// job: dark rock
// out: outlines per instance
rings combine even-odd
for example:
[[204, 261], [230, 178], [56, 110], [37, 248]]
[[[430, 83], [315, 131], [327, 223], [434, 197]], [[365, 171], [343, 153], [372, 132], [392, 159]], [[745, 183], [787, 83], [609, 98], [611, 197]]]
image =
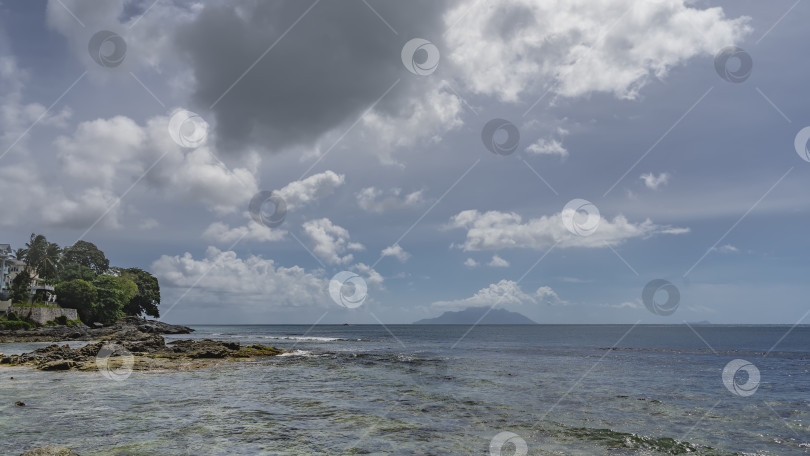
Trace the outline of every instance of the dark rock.
[[200, 341], [190, 340], [183, 340], [172, 342], [172, 349], [174, 353], [182, 353], [187, 355], [192, 358], [223, 358], [231, 355], [235, 352], [239, 350], [241, 346], [238, 342], [224, 341], [215, 341], [210, 339], [198, 340]]
[[93, 328], [84, 325], [68, 326], [54, 326], [42, 327], [31, 330], [0, 330], [0, 342], [58, 342], [72, 340], [94, 340], [114, 338], [120, 340], [135, 337], [140, 338], [142, 333], [157, 334], [187, 334], [194, 331], [190, 328], [136, 317], [127, 317], [110, 326], [100, 326], [95, 323]]
[[166, 348], [165, 341], [163, 337], [157, 334], [144, 334], [144, 337], [139, 340], [132, 341], [121, 343], [125, 348], [131, 352], [146, 353], [156, 353]]
[[[136, 327], [126, 324], [105, 328], [114, 331], [106, 336], [104, 341], [88, 344], [79, 348], [71, 348], [66, 344], [62, 345], [52, 344], [21, 355], [0, 356], [0, 364], [21, 365], [30, 365], [42, 370], [53, 371], [62, 371], [76, 368], [82, 370], [97, 370], [97, 358], [105, 346], [112, 345], [119, 346], [106, 354], [111, 357], [130, 356], [134, 357], [134, 369], [146, 369], [155, 363], [169, 368], [189, 365], [188, 360], [223, 359], [240, 359], [275, 356], [284, 352], [272, 347], [257, 345], [242, 347], [239, 342], [206, 339], [202, 340], [177, 340], [167, 346], [165, 340], [160, 334], [153, 332], [143, 332]], [[197, 362], [197, 366], [207, 365], [205, 362]]]
[[58, 360], [44, 363], [45, 364], [40, 365], [40, 369], [45, 371], [68, 370], [77, 366], [77, 362], [70, 360]]
[[80, 456], [74, 452], [70, 449], [66, 447], [60, 446], [48, 446], [36, 449], [24, 453], [19, 456]]
[[26, 404], [22, 401], [17, 401], [16, 403], [15, 401], [15, 406], [25, 406]]

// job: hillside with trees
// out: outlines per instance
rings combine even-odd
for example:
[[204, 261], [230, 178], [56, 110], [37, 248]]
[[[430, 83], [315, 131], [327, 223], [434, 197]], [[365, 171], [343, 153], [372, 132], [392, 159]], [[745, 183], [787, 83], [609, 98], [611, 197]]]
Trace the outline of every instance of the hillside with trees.
[[[89, 324], [95, 323], [110, 324], [125, 316], [143, 316], [159, 317], [160, 289], [157, 278], [142, 269], [132, 268], [110, 267], [110, 262], [102, 251], [93, 243], [81, 240], [68, 247], [62, 248], [57, 244], [48, 241], [44, 235], [32, 233], [24, 248], [17, 249], [17, 259], [26, 265], [10, 283], [10, 295], [12, 302], [23, 305], [29, 303], [31, 286], [35, 279], [53, 286], [60, 307], [76, 309], [82, 322]], [[35, 294], [33, 298], [34, 303], [43, 298]]]

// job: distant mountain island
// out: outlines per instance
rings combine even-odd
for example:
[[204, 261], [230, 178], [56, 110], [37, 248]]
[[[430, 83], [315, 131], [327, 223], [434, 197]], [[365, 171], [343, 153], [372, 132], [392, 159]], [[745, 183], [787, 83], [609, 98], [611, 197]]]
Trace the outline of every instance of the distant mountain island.
[[503, 309], [492, 309], [487, 313], [489, 307], [474, 307], [459, 311], [447, 311], [441, 315], [435, 318], [423, 319], [415, 322], [412, 324], [456, 324], [471, 325], [476, 323], [485, 313], [486, 315], [478, 324], [538, 324], [527, 317], [519, 313], [513, 312]]

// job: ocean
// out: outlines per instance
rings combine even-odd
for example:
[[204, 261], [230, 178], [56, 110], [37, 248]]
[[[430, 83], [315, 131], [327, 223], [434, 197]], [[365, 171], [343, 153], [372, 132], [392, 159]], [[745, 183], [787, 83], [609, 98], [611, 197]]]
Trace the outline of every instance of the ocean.
[[[196, 333], [165, 338], [214, 338], [272, 345], [292, 352], [276, 358], [189, 371], [137, 371], [117, 382], [95, 372], [41, 372], [19, 367], [0, 369], [0, 453], [14, 455], [47, 444], [66, 445], [81, 455], [465, 455], [655, 455], [687, 453], [705, 455], [797, 455], [810, 453], [810, 326], [609, 325], [453, 326], [423, 325], [277, 326], [195, 326]], [[17, 353], [48, 344], [0, 344], [0, 353]]]

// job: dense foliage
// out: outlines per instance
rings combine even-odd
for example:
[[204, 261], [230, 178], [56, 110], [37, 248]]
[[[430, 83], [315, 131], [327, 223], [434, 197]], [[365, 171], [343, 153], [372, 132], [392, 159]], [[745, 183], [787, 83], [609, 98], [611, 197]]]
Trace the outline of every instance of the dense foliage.
[[19, 272], [10, 284], [10, 297], [13, 302], [27, 302], [29, 297], [29, 286], [32, 279], [31, 275], [25, 270]]
[[122, 271], [122, 276], [134, 282], [137, 287], [137, 294], [124, 305], [124, 313], [128, 315], [138, 315], [143, 314], [157, 318], [159, 317], [158, 305], [160, 304], [160, 288], [157, 278], [142, 269], [136, 268], [130, 268]]
[[126, 315], [139, 316], [143, 314], [159, 318], [160, 290], [158, 280], [151, 274], [139, 268], [111, 268], [105, 254], [93, 243], [78, 240], [74, 245], [62, 249], [55, 243], [48, 242], [45, 236], [32, 233], [29, 242], [17, 252], [17, 258], [25, 263], [25, 269], [19, 272], [10, 285], [11, 300], [16, 303], [27, 303], [30, 299], [29, 289], [35, 277], [48, 284], [53, 284], [59, 306], [67, 308], [75, 308], [83, 322], [109, 324]]
[[80, 319], [86, 322], [90, 322], [94, 321], [94, 312], [93, 305], [97, 299], [97, 291], [94, 285], [82, 279], [76, 279], [64, 282], [61, 282], [55, 286], [55, 291], [57, 295], [59, 304], [63, 307], [76, 309]]
[[71, 264], [78, 264], [92, 269], [95, 274], [104, 274], [109, 268], [109, 261], [101, 250], [100, 250], [92, 243], [80, 240], [73, 245], [64, 249], [60, 262], [63, 266]]
[[6, 315], [0, 315], [0, 329], [9, 330], [26, 329], [30, 329], [35, 326], [31, 323], [19, 318], [15, 313], [11, 312]]
[[70, 281], [76, 279], [81, 279], [92, 283], [97, 274], [90, 268], [80, 264], [72, 263], [68, 263], [61, 266], [58, 272], [59, 281], [61, 282]]

